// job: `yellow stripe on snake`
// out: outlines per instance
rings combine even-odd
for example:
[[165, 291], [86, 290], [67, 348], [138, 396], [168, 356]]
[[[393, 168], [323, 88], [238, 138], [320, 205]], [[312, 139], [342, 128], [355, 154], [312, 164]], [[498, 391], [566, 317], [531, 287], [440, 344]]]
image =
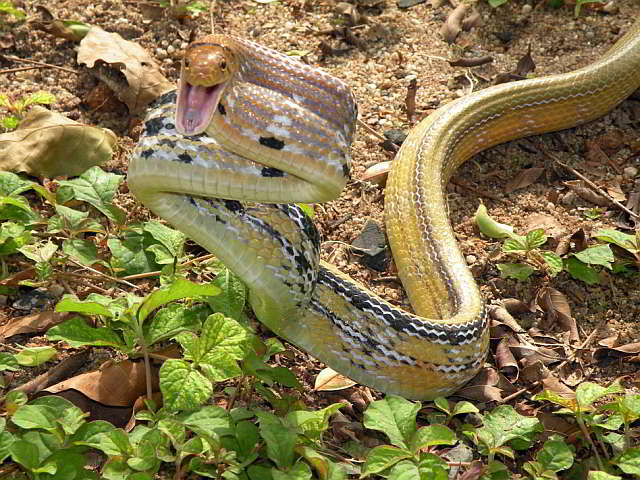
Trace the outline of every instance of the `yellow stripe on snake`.
[[399, 273], [416, 315], [399, 310], [319, 259], [319, 238], [311, 222], [293, 202], [323, 202], [337, 197], [349, 178], [349, 150], [354, 131], [357, 108], [351, 92], [339, 79], [250, 41], [216, 34], [191, 44], [185, 53], [178, 93], [170, 93], [158, 99], [145, 120], [145, 128], [129, 167], [129, 189], [150, 209], [217, 256], [249, 286], [251, 305], [258, 319], [276, 333], [304, 349], [339, 372], [382, 391], [417, 399], [430, 399], [456, 391], [477, 373], [486, 358], [489, 340], [487, 315], [482, 297], [458, 247], [448, 218], [444, 187], [457, 167], [471, 156], [494, 145], [516, 138], [572, 127], [604, 115], [640, 86], [640, 20], [599, 61], [574, 72], [491, 87], [447, 104], [414, 127], [394, 160], [385, 194], [386, 229]]

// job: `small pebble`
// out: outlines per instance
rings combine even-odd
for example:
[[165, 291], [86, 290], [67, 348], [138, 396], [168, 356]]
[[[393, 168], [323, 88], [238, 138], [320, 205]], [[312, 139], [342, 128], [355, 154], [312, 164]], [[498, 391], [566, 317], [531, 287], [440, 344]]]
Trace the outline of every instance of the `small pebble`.
[[163, 59], [167, 57], [167, 52], [165, 49], [161, 48], [156, 48], [155, 53], [156, 57], [159, 59]]
[[169, 55], [173, 55], [175, 53], [176, 49], [173, 45], [169, 45], [167, 48], [167, 52]]
[[526, 15], [530, 14], [533, 8], [531, 5], [527, 4], [524, 4], [522, 8], [522, 12], [525, 16]]
[[628, 166], [623, 169], [623, 177], [627, 179], [632, 179], [636, 177], [638, 173], [638, 169], [636, 167], [632, 166]]
[[469, 265], [471, 265], [475, 264], [477, 260], [476, 256], [470, 254], [465, 256], [466, 263]]

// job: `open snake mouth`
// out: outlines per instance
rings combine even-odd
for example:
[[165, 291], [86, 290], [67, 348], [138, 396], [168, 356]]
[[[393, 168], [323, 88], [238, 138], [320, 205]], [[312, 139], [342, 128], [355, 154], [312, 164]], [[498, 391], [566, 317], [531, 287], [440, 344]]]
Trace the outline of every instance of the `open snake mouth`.
[[193, 85], [181, 78], [178, 95], [176, 113], [176, 128], [179, 133], [190, 136], [204, 132], [210, 123], [218, 105], [223, 90], [226, 82], [221, 83], [211, 86]]

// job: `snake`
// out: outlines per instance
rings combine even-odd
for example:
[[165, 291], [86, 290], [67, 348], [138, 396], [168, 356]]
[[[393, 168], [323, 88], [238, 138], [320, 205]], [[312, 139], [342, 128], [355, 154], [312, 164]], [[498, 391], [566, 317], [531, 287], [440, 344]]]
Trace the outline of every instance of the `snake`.
[[569, 128], [605, 115], [640, 86], [640, 19], [600, 59], [585, 67], [571, 72], [491, 86], [445, 104], [412, 128], [393, 161], [384, 196], [385, 227], [397, 269], [414, 313], [392, 305], [320, 258], [320, 236], [299, 203], [325, 202], [337, 198], [351, 176], [350, 145], [355, 133], [358, 106], [348, 85], [321, 70], [247, 39], [221, 34], [207, 35], [191, 43], [185, 50], [177, 89], [158, 98], [150, 107], [128, 168], [128, 189], [152, 211], [212, 253], [247, 285], [250, 304], [257, 318], [274, 332], [352, 380], [386, 393], [427, 400], [455, 393], [480, 371], [486, 359], [490, 343], [487, 306], [459, 248], [448, 215], [445, 186], [460, 165], [478, 152], [509, 140]]

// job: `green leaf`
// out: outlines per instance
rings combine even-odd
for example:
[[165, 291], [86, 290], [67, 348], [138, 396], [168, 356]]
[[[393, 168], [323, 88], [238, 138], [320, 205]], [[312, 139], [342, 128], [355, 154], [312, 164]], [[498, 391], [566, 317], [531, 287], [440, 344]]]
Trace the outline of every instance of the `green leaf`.
[[584, 382], [579, 385], [576, 390], [576, 399], [579, 406], [583, 409], [590, 407], [593, 402], [605, 396], [617, 393], [624, 393], [624, 388], [620, 385], [618, 381], [614, 381], [610, 386], [606, 388], [594, 383], [588, 382]]
[[96, 166], [86, 171], [76, 179], [58, 181], [61, 187], [57, 195], [62, 195], [67, 198], [70, 196], [80, 201], [84, 201], [90, 204], [107, 217], [108, 219], [117, 224], [122, 224], [126, 218], [126, 214], [118, 207], [113, 204], [113, 198], [125, 176], [104, 172], [100, 167]]
[[8, 415], [13, 415], [17, 409], [21, 406], [26, 404], [28, 400], [27, 395], [23, 392], [18, 390], [15, 390], [8, 392], [4, 399], [4, 408]]
[[118, 275], [123, 276], [131, 275], [156, 271], [161, 269], [161, 265], [155, 261], [155, 253], [148, 249], [156, 243], [152, 236], [148, 233], [142, 231], [135, 227], [131, 227], [123, 233], [122, 238], [108, 238], [107, 245], [112, 254], [111, 263], [113, 269]]
[[452, 414], [451, 413], [448, 401], [445, 397], [438, 397], [433, 400], [433, 402], [436, 407], [448, 415]]
[[334, 403], [322, 409], [314, 411], [304, 411], [300, 410], [291, 412], [287, 414], [286, 419], [289, 425], [296, 427], [299, 432], [312, 439], [319, 440], [322, 433], [328, 429], [329, 425], [329, 418], [345, 405], [341, 403]]
[[549, 251], [542, 251], [540, 253], [544, 260], [549, 270], [549, 274], [554, 277], [562, 271], [564, 267], [564, 264], [562, 258], [553, 252]]
[[100, 261], [98, 254], [96, 245], [92, 242], [90, 240], [77, 238], [73, 238], [71, 239], [65, 239], [62, 246], [63, 252], [71, 258], [82, 265], [90, 266]]
[[523, 450], [531, 447], [535, 434], [543, 431], [543, 427], [538, 419], [534, 417], [528, 417], [520, 415], [509, 405], [503, 405], [496, 408], [484, 417], [484, 426], [475, 431], [480, 439], [491, 449], [501, 447], [509, 443], [517, 450]]
[[474, 217], [474, 221], [481, 232], [488, 237], [497, 239], [506, 238], [513, 234], [513, 227], [509, 225], [503, 224], [496, 221], [490, 216], [488, 214], [486, 206], [484, 204], [480, 204], [477, 209]]
[[256, 411], [256, 415], [259, 420], [259, 430], [261, 437], [265, 440], [267, 447], [267, 455], [278, 467], [286, 469], [292, 466], [294, 461], [295, 455], [294, 449], [297, 442], [297, 434], [284, 423], [282, 419], [266, 411]]
[[235, 436], [238, 446], [237, 452], [241, 461], [248, 457], [256, 450], [259, 440], [259, 431], [257, 426], [250, 421], [244, 420], [245, 421], [238, 422], [235, 427]]
[[0, 463], [4, 462], [11, 454], [11, 446], [18, 438], [11, 433], [7, 431], [0, 431]]
[[0, 225], [0, 255], [9, 255], [17, 252], [19, 248], [23, 247], [31, 241], [31, 232], [27, 230], [22, 226], [11, 222], [5, 222]]
[[46, 262], [50, 260], [57, 250], [58, 246], [54, 243], [50, 241], [45, 242], [47, 243], [32, 244], [26, 245], [18, 249], [21, 253], [31, 260], [35, 262]]
[[423, 448], [438, 445], [453, 445], [457, 442], [457, 438], [454, 432], [444, 425], [435, 424], [420, 428], [413, 436], [410, 442], [410, 449], [414, 454]]
[[632, 253], [640, 253], [640, 246], [635, 235], [627, 234], [616, 230], [608, 229], [602, 229], [592, 235], [595, 238], [599, 240], [614, 244]]
[[197, 362], [208, 363], [214, 365], [218, 359], [225, 356], [232, 359], [238, 360], [242, 359], [247, 348], [250, 335], [248, 331], [238, 322], [219, 313], [216, 313], [209, 316], [204, 324], [200, 336], [197, 356], [193, 358]]
[[538, 228], [540, 229], [535, 229], [527, 233], [526, 240], [527, 250], [532, 250], [541, 246], [548, 240], [543, 228]]
[[554, 472], [558, 472], [570, 468], [573, 464], [573, 455], [570, 449], [564, 441], [559, 439], [550, 439], [544, 443], [543, 447], [536, 455], [536, 459], [542, 466], [544, 470], [548, 470]]
[[137, 315], [140, 322], [144, 321], [152, 311], [170, 302], [184, 298], [216, 295], [220, 293], [220, 289], [214, 285], [210, 284], [202, 284], [194, 283], [182, 278], [178, 278], [167, 288], [156, 289], [145, 298], [138, 311]]
[[407, 450], [410, 440], [416, 432], [416, 416], [421, 407], [420, 402], [413, 403], [401, 397], [393, 395], [387, 395], [385, 399], [372, 402], [364, 413], [364, 424], [367, 428], [384, 432], [390, 439], [392, 444]]
[[15, 355], [15, 357], [18, 363], [23, 366], [37, 366], [47, 362], [56, 356], [57, 352], [55, 348], [48, 346], [43, 346], [41, 347], [28, 347], [21, 350]]
[[79, 408], [65, 398], [53, 395], [43, 396], [31, 401], [29, 405], [49, 408], [56, 416], [57, 423], [61, 425], [66, 434], [72, 434], [85, 422], [85, 418], [90, 414], [84, 412]]
[[474, 413], [479, 413], [479, 409], [471, 403], [467, 401], [461, 401], [457, 402], [451, 415], [453, 416], [461, 414]]
[[542, 390], [544, 391], [534, 396], [534, 400], [539, 401], [545, 400], [558, 405], [571, 409], [575, 408], [575, 398], [565, 397], [560, 395], [550, 390]]
[[632, 475], [640, 475], [640, 448], [630, 448], [614, 459], [613, 461], [624, 473]]
[[600, 280], [598, 274], [595, 270], [579, 260], [572, 256], [567, 259], [566, 268], [570, 275], [575, 279], [580, 280], [584, 282], [589, 285], [594, 285], [599, 284]]
[[199, 330], [210, 312], [209, 308], [203, 305], [191, 306], [189, 307], [175, 303], [160, 310], [154, 315], [152, 321], [144, 323], [144, 334], [147, 345], [151, 345], [157, 342], [167, 340], [185, 331], [190, 331], [195, 332]]
[[183, 412], [175, 416], [193, 431], [201, 435], [210, 436], [213, 434], [218, 436], [231, 435], [234, 433], [231, 427], [231, 416], [225, 409], [215, 406], [204, 406], [192, 412]]
[[513, 278], [517, 280], [524, 281], [528, 279], [535, 271], [531, 266], [525, 264], [517, 263], [500, 263], [496, 265], [498, 269], [501, 273], [501, 278]]
[[1, 121], [3, 127], [7, 130], [12, 130], [16, 129], [19, 125], [20, 121], [16, 116], [11, 115], [9, 116], [4, 116], [0, 117], [0, 123]]
[[360, 479], [370, 475], [382, 472], [399, 462], [413, 457], [412, 453], [407, 450], [388, 445], [384, 445], [373, 448], [369, 453], [362, 468]]
[[509, 238], [504, 241], [503, 248], [504, 253], [523, 253], [527, 252], [527, 241], [526, 237], [521, 236], [513, 234]]
[[114, 316], [109, 308], [105, 306], [104, 302], [98, 302], [93, 300], [94, 297], [89, 296], [86, 300], [78, 300], [74, 295], [66, 294], [56, 305], [56, 312], [75, 312], [90, 315], [99, 315], [111, 318]]
[[183, 360], [169, 359], [164, 362], [160, 369], [160, 389], [163, 395], [165, 408], [173, 411], [193, 409], [200, 407], [212, 396], [213, 389], [210, 381], [199, 372], [194, 369], [191, 364]]
[[24, 102], [24, 107], [26, 107], [35, 104], [53, 104], [56, 100], [55, 96], [49, 92], [45, 91], [38, 91], [33, 93], [26, 98]]
[[598, 245], [593, 247], [590, 247], [580, 252], [573, 254], [573, 255], [585, 264], [594, 265], [601, 265], [611, 270], [611, 265], [615, 259], [612, 251], [609, 245]]
[[48, 431], [55, 431], [57, 426], [56, 421], [56, 412], [48, 406], [40, 405], [27, 404], [20, 407], [12, 417], [11, 421], [18, 426], [24, 429], [42, 429]]
[[436, 455], [429, 453], [421, 453], [418, 465], [418, 468], [421, 480], [448, 480], [449, 476], [448, 474], [449, 468], [447, 462]]
[[123, 342], [122, 337], [112, 330], [104, 327], [96, 328], [89, 326], [82, 317], [76, 316], [60, 324], [49, 329], [47, 333], [47, 338], [52, 341], [64, 341], [76, 348], [87, 345], [103, 346], [112, 347], [123, 350], [127, 349], [127, 345]]
[[207, 300], [211, 308], [215, 312], [221, 312], [226, 316], [237, 320], [241, 320], [243, 310], [245, 305], [247, 292], [244, 284], [237, 275], [226, 268], [216, 276], [213, 284], [220, 288], [221, 293], [214, 297], [209, 297]]
[[508, 0], [488, 0], [489, 5], [494, 8], [496, 8], [506, 3], [507, 3]]
[[414, 480], [420, 479], [420, 475], [419, 471], [418, 466], [415, 462], [408, 460], [402, 460], [391, 467], [389, 474], [389, 478], [396, 480]]
[[0, 219], [7, 219], [25, 223], [39, 218], [37, 213], [33, 211], [28, 202], [25, 198], [18, 196], [14, 197], [12, 196], [0, 196]]
[[627, 394], [627, 395], [619, 397], [614, 402], [603, 405], [598, 408], [598, 410], [608, 410], [618, 412], [622, 415], [625, 423], [629, 424], [640, 418], [640, 395], [631, 395]]
[[273, 480], [311, 480], [312, 476], [312, 473], [309, 466], [304, 462], [297, 462], [294, 466], [290, 468], [285, 472], [272, 468], [271, 472]]
[[[40, 461], [38, 447], [24, 440], [16, 440], [9, 448], [12, 459], [17, 463], [29, 470], [34, 470], [40, 466]], [[55, 471], [49, 473], [55, 473]]]
[[[73, 434], [69, 439], [69, 444], [74, 445], [90, 446], [91, 447], [101, 449], [100, 446], [109, 433], [117, 429], [111, 423], [101, 420], [97, 420], [90, 422], [84, 422]], [[116, 455], [122, 452], [117, 451], [116, 453], [111, 452], [111, 454]]]
[[166, 248], [172, 257], [179, 258], [183, 256], [184, 243], [186, 239], [186, 235], [179, 231], [173, 229], [157, 221], [149, 221], [144, 224], [144, 231], [150, 233], [152, 237]]
[[14, 355], [6, 352], [0, 352], [0, 372], [5, 371], [15, 371], [19, 370], [19, 365]]
[[591, 470], [593, 471], [589, 471], [588, 475], [587, 480], [622, 480], [622, 477], [615, 475], [613, 475], [603, 471], [595, 471]]

